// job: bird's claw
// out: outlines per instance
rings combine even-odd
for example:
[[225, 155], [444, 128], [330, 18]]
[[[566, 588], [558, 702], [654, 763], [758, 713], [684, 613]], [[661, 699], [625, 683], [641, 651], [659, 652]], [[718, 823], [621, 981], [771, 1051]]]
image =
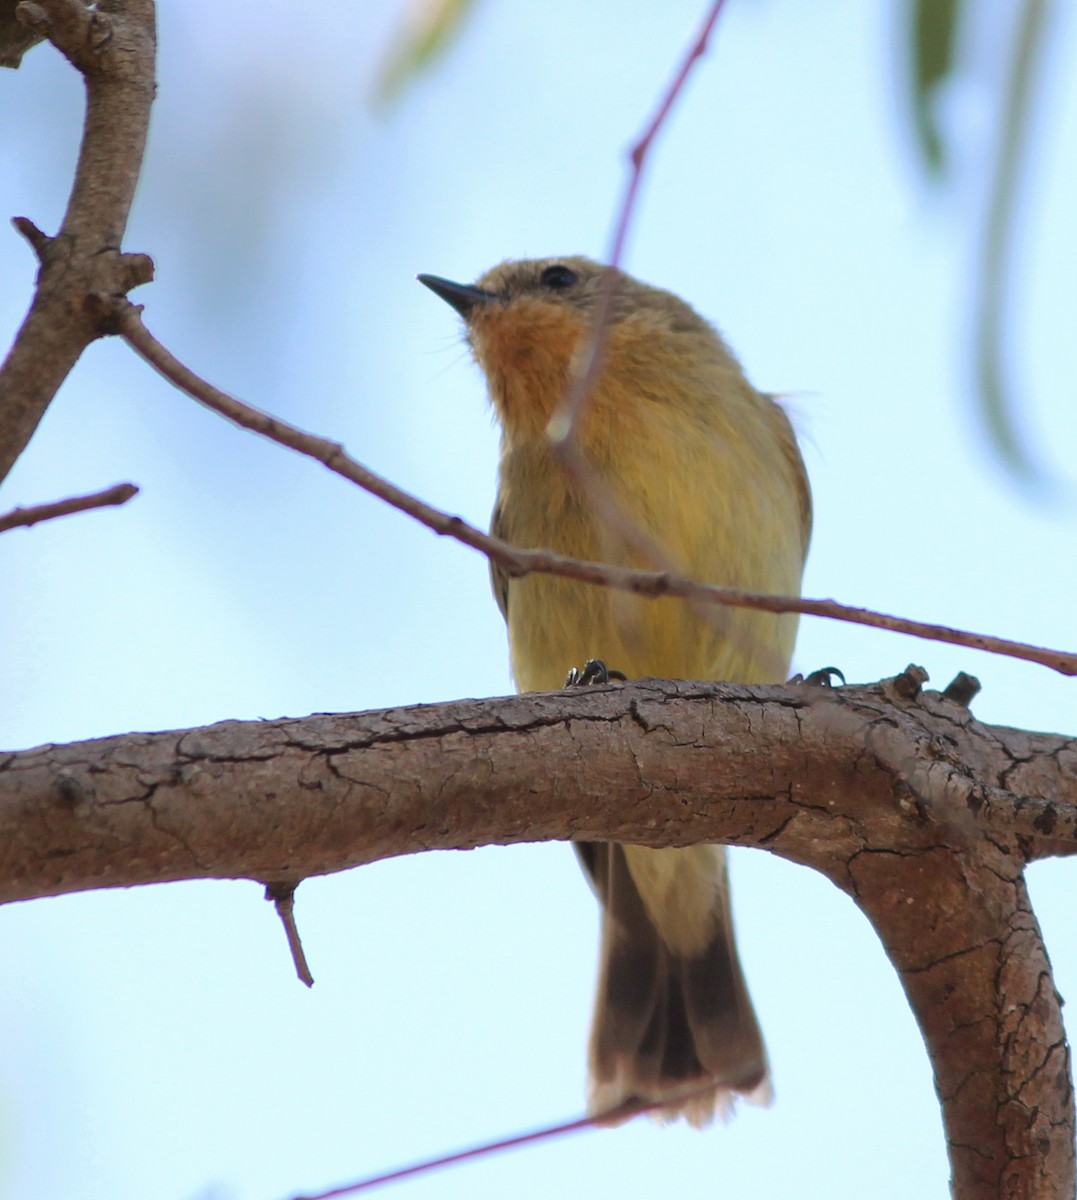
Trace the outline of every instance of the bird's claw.
[[569, 670], [564, 687], [568, 688], [572, 687], [607, 684], [611, 681], [627, 681], [627, 676], [619, 671], [609, 669], [604, 661], [596, 658], [587, 659], [582, 670], [574, 667]]
[[806, 676], [798, 674], [788, 681], [792, 684], [800, 684], [828, 688], [836, 686], [834, 682], [835, 676], [843, 686], [847, 683], [845, 677], [841, 670], [833, 666], [828, 666], [811, 672]]

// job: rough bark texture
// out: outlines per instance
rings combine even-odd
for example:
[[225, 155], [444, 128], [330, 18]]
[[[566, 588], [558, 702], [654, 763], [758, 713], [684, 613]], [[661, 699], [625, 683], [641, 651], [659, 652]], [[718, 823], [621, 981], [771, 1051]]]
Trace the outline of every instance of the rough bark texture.
[[87, 89], [86, 119], [75, 181], [60, 231], [50, 239], [24, 220], [16, 223], [32, 244], [41, 264], [34, 299], [0, 372], [0, 481], [6, 475], [31, 438], [52, 399], [87, 344], [104, 333], [98, 296], [121, 295], [152, 277], [152, 264], [145, 255], [124, 254], [120, 247], [141, 166], [155, 84], [155, 15], [152, 0], [102, 1], [91, 8], [75, 0], [41, 0], [16, 6], [22, 26], [51, 40], [84, 75]]
[[211, 876], [288, 881], [419, 850], [550, 839], [612, 839], [657, 846], [709, 840], [761, 847], [821, 871], [849, 893], [871, 919], [902, 979], [931, 1055], [951, 1153], [955, 1196], [1069, 1198], [1074, 1186], [1074, 1116], [1069, 1054], [1045, 950], [1021, 873], [1028, 859], [1074, 849], [1077, 806], [1077, 741], [982, 726], [960, 705], [919, 689], [913, 672], [872, 688], [751, 687], [653, 681], [581, 691], [272, 722], [228, 722], [201, 730], [135, 735], [14, 753], [0, 760], [0, 900], [22, 899], [82, 889]]
[[[1025, 888], [1022, 869], [1031, 858], [1072, 853], [1077, 842], [1077, 743], [1071, 739], [980, 726], [959, 703], [921, 692], [913, 670], [882, 686], [835, 691], [662, 682], [302, 720], [221, 724], [205, 729], [128, 736], [0, 755], [0, 903], [86, 889], [195, 878], [248, 877], [276, 885], [283, 895], [301, 878], [418, 850], [549, 839], [615, 840], [656, 846], [718, 841], [761, 847], [822, 872], [850, 894], [873, 922], [902, 980], [931, 1056], [950, 1149], [953, 1194], [960, 1199], [1067, 1200], [1074, 1195], [1074, 1112], [1069, 1055], [1047, 957]], [[86, 123], [75, 183], [61, 229], [49, 238], [25, 218], [16, 222], [41, 262], [36, 296], [0, 374], [0, 480], [24, 448], [56, 391], [89, 340], [120, 329], [123, 310], [114, 300], [153, 275], [149, 258], [121, 252], [121, 241], [140, 168], [154, 89], [155, 32], [153, 0], [0, 0], [0, 65], [16, 65], [27, 48], [47, 37], [83, 75], [88, 89]], [[321, 459], [350, 479], [358, 468], [323, 441]], [[432, 529], [453, 532], [453, 520], [426, 511]], [[1072, 656], [1062, 655], [1054, 667], [1072, 670]]]

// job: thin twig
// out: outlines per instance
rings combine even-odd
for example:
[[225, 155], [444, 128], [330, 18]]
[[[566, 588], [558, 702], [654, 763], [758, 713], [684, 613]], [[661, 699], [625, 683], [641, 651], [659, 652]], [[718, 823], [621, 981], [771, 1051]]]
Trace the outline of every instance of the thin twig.
[[484, 554], [513, 577], [544, 573], [609, 587], [652, 598], [671, 596], [711, 604], [781, 613], [798, 613], [868, 626], [1034, 662], [1067, 675], [1077, 675], [1077, 654], [847, 606], [834, 601], [751, 592], [693, 581], [668, 572], [654, 572], [568, 558], [543, 549], [520, 549], [418, 499], [353, 460], [339, 444], [306, 432], [243, 403], [214, 387], [191, 371], [150, 334], [141, 320], [141, 309], [120, 298], [114, 298], [116, 328], [137, 353], [178, 388], [232, 422], [313, 459], [442, 536], [448, 536]]
[[18, 507], [0, 516], [0, 533], [18, 527], [28, 527], [40, 522], [97, 508], [122, 505], [139, 493], [138, 487], [130, 483], [122, 483], [94, 493], [27, 507]]
[[617, 278], [647, 156], [654, 141], [683, 90], [692, 68], [705, 54], [709, 38], [724, 5], [724, 0], [714, 0], [702, 27], [675, 75], [645, 131], [632, 148], [629, 157], [629, 174], [614, 231], [607, 264], [615, 269], [607, 273], [600, 291], [586, 347], [563, 404], [551, 423], [549, 433], [555, 447], [565, 447], [573, 442], [589, 396], [601, 371], [617, 285]]
[[[579, 444], [579, 428], [602, 370], [615, 300], [620, 281], [620, 267], [649, 150], [683, 90], [694, 66], [704, 55], [725, 0], [714, 0], [700, 29], [660, 101], [656, 111], [629, 153], [629, 171], [615, 226], [607, 261], [611, 269], [603, 278], [581, 358], [574, 367], [568, 391], [549, 423], [547, 435], [561, 468], [585, 498], [599, 530], [606, 538], [601, 552], [608, 555], [615, 543], [636, 552], [645, 564], [659, 571], [673, 574], [678, 567], [660, 541], [649, 535], [615, 498]], [[720, 614], [706, 605], [696, 615], [724, 632]], [[782, 670], [785, 664], [775, 664], [776, 671]]]
[[266, 884], [265, 899], [274, 903], [277, 914], [283, 926], [297, 976], [307, 987], [313, 987], [314, 980], [307, 962], [294, 915], [294, 897], [299, 881], [272, 883]]
[[322, 1192], [295, 1198], [298, 1200], [337, 1200], [341, 1197], [351, 1196], [394, 1182], [510, 1149], [595, 1127], [595, 1118], [582, 1118], [548, 1127], [413, 1164]]
[[[633, 1100], [625, 1102], [605, 1111], [473, 1147], [413, 1164], [319, 1193], [295, 1198], [295, 1200], [336, 1200], [431, 1171], [591, 1128], [600, 1128], [613, 1124], [618, 1124], [642, 1114], [662, 1109], [669, 1101], [647, 1102]], [[682, 1098], [714, 1091], [714, 1085], [709, 1083], [703, 1087], [686, 1090]]]

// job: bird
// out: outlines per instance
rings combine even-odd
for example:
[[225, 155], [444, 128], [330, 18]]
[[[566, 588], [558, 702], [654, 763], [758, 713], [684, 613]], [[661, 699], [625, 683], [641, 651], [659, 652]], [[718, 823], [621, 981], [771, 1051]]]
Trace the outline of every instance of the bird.
[[[483, 374], [502, 437], [491, 531], [519, 548], [543, 548], [578, 559], [669, 570], [702, 582], [785, 595], [799, 594], [812, 523], [812, 493], [791, 421], [775, 397], [757, 391], [716, 329], [679, 296], [583, 256], [503, 261], [468, 285], [425, 273], [417, 278], [463, 317], [466, 340]], [[681, 1118], [700, 1128], [731, 1114], [738, 1098], [766, 1105], [773, 1096], [768, 1056], [736, 948], [724, 845], [653, 848], [588, 840], [574, 846], [602, 909], [599, 967], [588, 1054], [588, 1109], [599, 1118], [638, 1104], [665, 1122]], [[564, 686], [566, 667], [586, 659], [609, 665], [622, 676], [766, 683], [787, 678], [798, 617], [739, 608], [707, 609], [678, 598], [650, 599], [543, 573], [512, 577], [493, 564], [492, 589], [507, 626], [512, 675], [519, 692], [551, 691]], [[606, 292], [609, 302], [598, 376], [583, 399], [574, 434], [588, 479], [566, 472], [550, 429], [559, 419]], [[613, 522], [591, 503], [597, 485], [620, 518]], [[656, 564], [647, 544], [660, 547], [664, 562]]]

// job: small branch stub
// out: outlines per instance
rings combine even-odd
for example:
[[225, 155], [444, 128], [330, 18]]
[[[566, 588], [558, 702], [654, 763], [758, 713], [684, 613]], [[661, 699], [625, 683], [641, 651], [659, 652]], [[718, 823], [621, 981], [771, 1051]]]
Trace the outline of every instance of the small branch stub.
[[266, 884], [265, 899], [274, 903], [278, 915], [284, 928], [297, 976], [309, 988], [315, 983], [304, 953], [294, 916], [294, 895], [300, 881], [290, 881]]
[[46, 253], [53, 242], [52, 238], [37, 227], [29, 218], [18, 216], [12, 219], [12, 225], [27, 241], [33, 249], [40, 263], [44, 264]]
[[961, 670], [954, 678], [942, 693], [943, 698], [954, 702], [968, 708], [975, 697], [981, 690], [981, 682], [975, 677]]

